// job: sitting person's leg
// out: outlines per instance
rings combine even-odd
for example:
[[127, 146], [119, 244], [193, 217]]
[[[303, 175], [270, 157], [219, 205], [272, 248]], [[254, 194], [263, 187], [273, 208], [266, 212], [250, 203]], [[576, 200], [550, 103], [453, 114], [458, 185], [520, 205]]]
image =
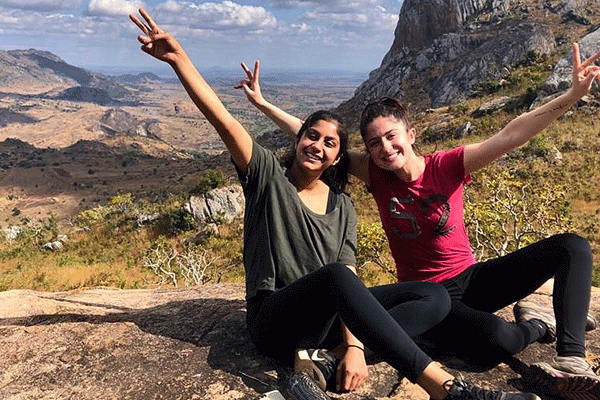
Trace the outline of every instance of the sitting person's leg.
[[378, 354], [415, 383], [416, 378], [431, 361], [416, 345], [350, 269], [340, 264], [331, 264], [299, 279], [293, 283], [272, 293], [261, 301], [260, 310], [250, 312], [253, 306], [249, 305], [248, 327], [253, 340], [264, 354], [280, 359], [283, 352], [291, 361], [296, 347], [319, 347], [326, 337], [335, 317], [338, 313], [350, 330], [367, 346]]
[[555, 277], [553, 300], [556, 321], [550, 316], [532, 311], [528, 313], [517, 313], [525, 316], [518, 323], [538, 320], [544, 323], [550, 332], [556, 329], [558, 355], [576, 355], [583, 356], [585, 352], [585, 329], [589, 304], [591, 285], [592, 257], [591, 248], [585, 239], [573, 234], [560, 234], [540, 241], [502, 257], [477, 264], [461, 299], [464, 304], [474, 309], [490, 312], [494, 312], [531, 294], [550, 278]]
[[368, 288], [374, 296], [406, 332], [409, 336], [413, 338], [421, 335], [443, 320], [450, 310], [450, 297], [444, 287], [440, 285], [426, 282], [405, 282], [373, 287]]
[[[328, 324], [337, 313], [355, 336], [408, 379], [424, 388], [433, 399], [485, 399], [491, 392], [460, 381], [436, 365], [412, 340], [351, 270], [341, 264], [330, 264], [271, 294], [263, 303], [259, 310], [249, 315], [249, 328], [253, 337], [257, 339], [259, 348], [268, 350], [270, 343], [259, 336], [263, 335], [267, 338], [286, 336], [283, 341], [292, 345], [306, 339], [297, 332], [308, 332], [303, 325]], [[535, 395], [519, 393], [504, 393], [501, 398], [508, 400], [518, 399], [531, 400], [540, 399]], [[321, 331], [324, 325], [308, 328], [310, 334]]]
[[[559, 234], [533, 244], [502, 257], [477, 264], [456, 280], [444, 283], [453, 298], [453, 306], [448, 318], [434, 329], [433, 336], [426, 334], [426, 338], [446, 350], [450, 350], [459, 357], [469, 358], [490, 353], [496, 358], [495, 362], [501, 362], [504, 354], [509, 355], [518, 353], [530, 343], [536, 341], [548, 343], [557, 337], [557, 359], [536, 364], [543, 371], [554, 378], [598, 379], [585, 359], [585, 331], [590, 322], [588, 312], [591, 283], [592, 255], [590, 247], [586, 240], [574, 234]], [[515, 308], [516, 323], [511, 323], [501, 320], [492, 313], [532, 293], [550, 277], [555, 277], [553, 302], [556, 320], [553, 313], [531, 302], [518, 302]], [[561, 382], [559, 386], [569, 388], [573, 386]], [[581, 385], [576, 382], [579, 386], [589, 389], [591, 384]], [[480, 358], [481, 363], [491, 359]], [[480, 331], [481, 336], [472, 334]], [[594, 385], [592, 389], [600, 392]]]

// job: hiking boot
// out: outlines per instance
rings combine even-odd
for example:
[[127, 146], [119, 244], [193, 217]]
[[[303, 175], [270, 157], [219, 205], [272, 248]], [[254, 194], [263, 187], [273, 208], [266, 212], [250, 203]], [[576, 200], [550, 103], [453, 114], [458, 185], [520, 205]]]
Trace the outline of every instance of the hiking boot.
[[289, 378], [287, 386], [285, 389], [286, 398], [290, 400], [331, 400], [321, 388], [316, 383], [313, 379], [303, 372], [294, 372]]
[[593, 370], [584, 357], [570, 356], [559, 356], [549, 363], [542, 362], [531, 365], [530, 377], [538, 387], [552, 395], [557, 395], [570, 400], [595, 400], [600, 399], [600, 377], [595, 374]]
[[519, 392], [510, 392], [494, 391], [478, 387], [470, 383], [462, 381], [460, 378], [455, 378], [454, 381], [447, 381], [444, 385], [448, 395], [444, 400], [542, 400], [536, 395], [531, 393]]
[[548, 308], [540, 306], [532, 302], [521, 300], [515, 304], [513, 310], [516, 323], [517, 322], [523, 322], [533, 320], [537, 320], [543, 323], [546, 327], [546, 334], [538, 340], [541, 343], [553, 343], [556, 339], [556, 321], [552, 310]]
[[591, 365], [586, 360], [584, 357], [572, 356], [556, 356], [552, 362], [548, 363], [538, 363], [533, 365], [543, 366], [555, 376], [563, 377], [584, 376], [599, 380], [600, 378], [593, 370]]
[[336, 371], [337, 369], [338, 361], [330, 351], [322, 349], [299, 349], [296, 353], [294, 363], [294, 371], [306, 373], [309, 377], [313, 379], [320, 389], [324, 391], [328, 388], [328, 382], [330, 388], [335, 388]]

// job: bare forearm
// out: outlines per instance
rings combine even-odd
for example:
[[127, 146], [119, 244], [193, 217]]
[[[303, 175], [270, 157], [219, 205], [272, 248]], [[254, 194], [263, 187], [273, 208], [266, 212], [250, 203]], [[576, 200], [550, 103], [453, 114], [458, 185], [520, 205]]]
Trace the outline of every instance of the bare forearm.
[[203, 78], [186, 54], [171, 64], [189, 96], [209, 122], [214, 127], [228, 149], [236, 165], [244, 171], [250, 159], [252, 148], [252, 139], [244, 128], [227, 110], [214, 91]]
[[516, 118], [507, 125], [504, 130], [515, 135], [515, 148], [525, 143], [543, 130], [559, 117], [565, 113], [574, 104], [579, 100], [573, 92], [569, 90], [558, 97], [543, 105], [535, 109]]
[[289, 136], [294, 139], [297, 135], [303, 123], [302, 120], [288, 113], [276, 106], [270, 103], [265, 100], [259, 104], [255, 104], [256, 107], [272, 121]]
[[171, 64], [181, 82], [191, 99], [202, 113], [215, 128], [221, 137], [225, 140], [225, 136], [229, 135], [232, 129], [242, 128], [241, 126], [226, 109], [212, 88], [208, 84], [193, 64], [187, 55], [183, 55], [177, 62]]

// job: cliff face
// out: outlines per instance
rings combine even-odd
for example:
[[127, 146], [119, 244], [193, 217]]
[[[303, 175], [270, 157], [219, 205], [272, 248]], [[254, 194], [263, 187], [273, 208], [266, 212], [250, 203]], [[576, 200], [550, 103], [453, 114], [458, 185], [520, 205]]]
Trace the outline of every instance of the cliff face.
[[399, 21], [394, 34], [395, 38], [389, 53], [392, 55], [401, 53], [406, 48], [414, 50], [420, 50], [431, 45], [435, 39], [446, 33], [455, 31], [471, 17], [485, 10], [489, 10], [498, 13], [506, 11], [509, 1], [491, 0], [428, 0], [424, 1], [416, 0], [405, 0], [400, 12]]
[[557, 42], [568, 42], [577, 39], [582, 26], [589, 22], [586, 16], [597, 14], [598, 1], [572, 0], [563, 2], [502, 0], [405, 0], [401, 10], [393, 44], [383, 60], [380, 67], [370, 73], [369, 79], [358, 88], [353, 98], [339, 107], [338, 112], [347, 117], [352, 124], [367, 103], [383, 96], [397, 97], [417, 108], [437, 107], [450, 104], [473, 94], [482, 83], [489, 79], [497, 80], [532, 54], [539, 56], [550, 56], [557, 50]]

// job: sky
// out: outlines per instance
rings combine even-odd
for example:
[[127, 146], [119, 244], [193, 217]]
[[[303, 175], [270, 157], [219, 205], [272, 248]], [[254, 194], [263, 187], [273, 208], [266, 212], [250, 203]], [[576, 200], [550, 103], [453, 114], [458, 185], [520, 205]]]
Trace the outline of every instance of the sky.
[[160, 26], [178, 39], [198, 67], [236, 68], [241, 60], [249, 64], [260, 58], [262, 70], [327, 70], [368, 72], [378, 67], [392, 43], [402, 0], [228, 0], [222, 1], [182, 0], [0, 0], [0, 50], [25, 49], [33, 48], [52, 52], [71, 64], [100, 72], [114, 68], [128, 72], [152, 71], [163, 65], [141, 51], [137, 38], [140, 30], [128, 20], [128, 14], [144, 6]]

